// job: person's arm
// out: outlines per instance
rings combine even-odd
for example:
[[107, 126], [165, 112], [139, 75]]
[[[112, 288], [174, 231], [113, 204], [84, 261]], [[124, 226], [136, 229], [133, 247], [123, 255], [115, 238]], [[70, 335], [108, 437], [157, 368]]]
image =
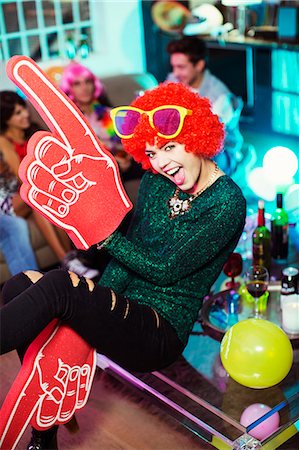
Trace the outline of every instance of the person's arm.
[[221, 120], [224, 124], [227, 124], [233, 119], [234, 115], [234, 109], [232, 103], [232, 99], [230, 94], [223, 94], [218, 97], [216, 101], [214, 101], [212, 105], [212, 109], [213, 113], [217, 115]]
[[[240, 200], [238, 205], [235, 200], [235, 192], [233, 192], [231, 198], [219, 206], [211, 208], [199, 223], [193, 223], [193, 228], [189, 231], [177, 241], [173, 240], [173, 244], [170, 250], [162, 255], [160, 255], [148, 248], [142, 247], [141, 243], [137, 241], [132, 242], [123, 236], [118, 232], [114, 233], [105, 246], [109, 253], [128, 269], [137, 273], [144, 278], [160, 286], [168, 286], [187, 276], [201, 267], [211, 260], [236, 237], [237, 234], [241, 234], [244, 224], [245, 200]], [[130, 228], [134, 230], [134, 220]]]
[[178, 82], [178, 80], [175, 76], [173, 72], [169, 72], [171, 73], [168, 73], [165, 81], [168, 82], [174, 82], [174, 83]]
[[132, 272], [126, 268], [123, 264], [119, 263], [116, 259], [113, 259], [108, 265], [100, 279], [99, 284], [102, 286], [112, 287], [116, 293], [122, 293], [129, 284], [132, 278]]
[[7, 164], [12, 173], [18, 177], [18, 171], [20, 163], [20, 159], [14, 148], [13, 144], [6, 138], [4, 136], [0, 136], [0, 146], [3, 156], [4, 160]]

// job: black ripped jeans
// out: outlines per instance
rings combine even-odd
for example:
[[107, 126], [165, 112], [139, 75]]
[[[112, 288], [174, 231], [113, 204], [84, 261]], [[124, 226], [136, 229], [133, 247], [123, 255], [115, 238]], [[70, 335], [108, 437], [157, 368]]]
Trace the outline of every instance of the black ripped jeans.
[[14, 276], [4, 285], [2, 293], [5, 305], [1, 310], [1, 354], [17, 349], [21, 355], [32, 341], [54, 318], [58, 318], [74, 330], [94, 348], [125, 368], [135, 371], [149, 371], [161, 369], [176, 360], [183, 350], [183, 346], [172, 326], [151, 308], [116, 294], [108, 288], [97, 285], [90, 291], [85, 279], [81, 277], [78, 286], [74, 287], [68, 272], [63, 270], [54, 270], [45, 274], [40, 280], [33, 284], [31, 280], [23, 273]]

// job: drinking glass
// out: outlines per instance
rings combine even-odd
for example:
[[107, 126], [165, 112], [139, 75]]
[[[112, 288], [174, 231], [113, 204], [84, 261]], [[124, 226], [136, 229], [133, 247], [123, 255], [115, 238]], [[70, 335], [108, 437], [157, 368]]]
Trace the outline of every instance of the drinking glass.
[[259, 298], [267, 291], [269, 280], [269, 275], [268, 271], [264, 266], [258, 265], [252, 265], [249, 269], [245, 276], [245, 281], [247, 289], [254, 299], [254, 305], [253, 312], [251, 317], [258, 318], [262, 318], [262, 315], [259, 310]]
[[223, 272], [229, 277], [231, 277], [231, 281], [226, 282], [225, 284], [228, 290], [229, 289], [235, 289], [235, 290], [239, 288], [240, 284], [235, 282], [235, 277], [239, 276], [241, 274], [243, 267], [243, 262], [241, 254], [235, 252], [230, 255], [223, 268]]

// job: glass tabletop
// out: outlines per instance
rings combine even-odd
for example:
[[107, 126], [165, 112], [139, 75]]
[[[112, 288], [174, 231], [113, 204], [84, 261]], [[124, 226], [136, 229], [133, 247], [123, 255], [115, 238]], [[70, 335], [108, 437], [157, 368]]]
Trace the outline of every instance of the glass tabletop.
[[[294, 357], [292, 368], [286, 377], [278, 384], [272, 387], [264, 389], [253, 389], [240, 385], [229, 376], [222, 365], [220, 357], [220, 342], [225, 332], [226, 327], [213, 323], [210, 313], [215, 302], [220, 304], [225, 292], [206, 298], [203, 310], [203, 320], [196, 323], [186, 348], [181, 358], [172, 365], [161, 371], [144, 374], [128, 372], [107, 358], [102, 355], [98, 355], [98, 366], [125, 382], [133, 386], [159, 403], [167, 413], [174, 417], [179, 423], [200, 439], [210, 443], [214, 448], [243, 450], [260, 448], [274, 450], [299, 431], [299, 340], [297, 335], [289, 336], [293, 347]], [[245, 409], [252, 404], [261, 404], [266, 405], [270, 408], [262, 417], [246, 426], [240, 425], [240, 418]], [[268, 298], [267, 318], [280, 326], [279, 290], [273, 287]], [[272, 418], [279, 413], [279, 426], [269, 431], [269, 435], [262, 439], [254, 438], [256, 428], [268, 418]], [[240, 320], [246, 318], [252, 307], [245, 304], [240, 312]]]

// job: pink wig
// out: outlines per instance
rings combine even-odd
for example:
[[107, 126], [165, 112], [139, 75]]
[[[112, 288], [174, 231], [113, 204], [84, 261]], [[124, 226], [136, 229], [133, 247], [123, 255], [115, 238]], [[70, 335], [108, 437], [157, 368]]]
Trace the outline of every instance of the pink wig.
[[100, 82], [98, 78], [86, 67], [80, 64], [75, 62], [71, 62], [63, 71], [60, 83], [60, 89], [68, 95], [71, 100], [74, 100], [71, 90], [73, 84], [78, 77], [82, 77], [86, 79], [90, 79], [93, 81], [95, 89], [94, 92], [94, 100], [98, 99], [103, 90], [103, 86]]
[[157, 136], [157, 131], [150, 126], [147, 115], [143, 115], [139, 123], [136, 127], [133, 137], [129, 139], [122, 139], [122, 143], [125, 149], [137, 162], [141, 163], [144, 169], [152, 169], [149, 159], [145, 153], [146, 143], [153, 145], [163, 146], [169, 142], [174, 141], [185, 145], [185, 150], [203, 157], [210, 158], [214, 156], [221, 151], [224, 137], [224, 128], [217, 116], [211, 112], [211, 106], [209, 100], [201, 97], [189, 88], [180, 83], [165, 83], [160, 85], [152, 90], [146, 91], [144, 95], [134, 100], [131, 105], [146, 111], [149, 111], [159, 106], [166, 105], [177, 105], [182, 106], [192, 111], [192, 114], [185, 117], [183, 128], [178, 136], [172, 139], [168, 139]]

